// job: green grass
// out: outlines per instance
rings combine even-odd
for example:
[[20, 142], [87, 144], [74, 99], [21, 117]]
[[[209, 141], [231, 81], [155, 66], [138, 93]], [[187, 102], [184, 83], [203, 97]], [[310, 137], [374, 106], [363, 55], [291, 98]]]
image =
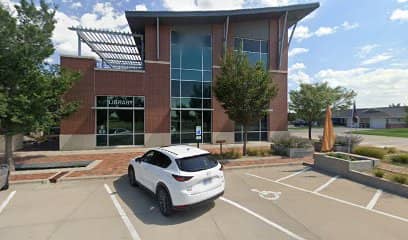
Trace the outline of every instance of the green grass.
[[391, 129], [381, 129], [365, 130], [361, 130], [353, 131], [354, 134], [370, 135], [383, 136], [395, 137], [408, 138], [408, 128], [393, 128]]

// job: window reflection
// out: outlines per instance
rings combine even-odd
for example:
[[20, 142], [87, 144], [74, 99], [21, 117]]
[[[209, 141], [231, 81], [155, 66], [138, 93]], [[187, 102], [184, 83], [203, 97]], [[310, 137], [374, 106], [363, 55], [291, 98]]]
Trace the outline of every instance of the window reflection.
[[211, 105], [212, 59], [211, 34], [207, 35], [177, 32], [173, 31], [171, 34], [171, 106], [171, 142], [174, 144], [196, 142], [195, 131], [195, 126], [201, 126], [203, 131], [202, 142], [211, 142], [211, 118], [212, 112], [210, 111]]
[[118, 96], [97, 96], [96, 123], [96, 146], [131, 145], [144, 145], [144, 97]]

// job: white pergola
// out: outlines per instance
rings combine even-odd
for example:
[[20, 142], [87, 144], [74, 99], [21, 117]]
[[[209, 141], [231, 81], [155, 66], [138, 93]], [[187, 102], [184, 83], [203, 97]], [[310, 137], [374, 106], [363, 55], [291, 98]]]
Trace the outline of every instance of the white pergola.
[[87, 44], [93, 52], [94, 52], [101, 58], [103, 67], [122, 69], [132, 69], [136, 70], [144, 68], [144, 39], [142, 34], [136, 34], [124, 32], [99, 29], [84, 28], [84, 27], [79, 26], [77, 27], [70, 27], [69, 30], [76, 31], [78, 38], [78, 56], [81, 56], [81, 43], [83, 42]]

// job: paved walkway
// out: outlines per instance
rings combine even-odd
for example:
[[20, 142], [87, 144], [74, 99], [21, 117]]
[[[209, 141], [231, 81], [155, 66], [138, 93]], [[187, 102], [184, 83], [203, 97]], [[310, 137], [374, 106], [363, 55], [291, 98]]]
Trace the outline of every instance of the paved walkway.
[[[92, 160], [98, 160], [93, 168], [69, 169], [59, 169], [23, 172], [13, 172], [10, 179], [12, 182], [21, 181], [46, 181], [54, 177], [58, 174], [63, 174], [62, 178], [66, 179], [94, 177], [119, 176], [127, 173], [127, 169], [130, 159], [140, 156], [148, 149], [145, 148], [128, 148], [122, 149], [80, 151], [44, 152], [17, 152], [15, 158], [15, 162], [28, 164], [37, 163], [64, 162], [70, 162]], [[280, 164], [301, 164], [304, 162], [312, 163], [312, 157], [300, 159], [283, 158], [279, 156], [270, 156], [268, 157], [247, 157], [236, 160], [227, 160], [223, 161], [225, 168], [232, 168], [258, 165], [262, 165], [266, 166]], [[218, 152], [218, 145], [209, 145], [204, 147], [212, 153]], [[224, 146], [224, 150], [233, 148], [240, 152], [240, 145], [234, 144], [235, 145]], [[270, 145], [266, 143], [259, 143], [250, 145], [254, 147], [264, 148]]]

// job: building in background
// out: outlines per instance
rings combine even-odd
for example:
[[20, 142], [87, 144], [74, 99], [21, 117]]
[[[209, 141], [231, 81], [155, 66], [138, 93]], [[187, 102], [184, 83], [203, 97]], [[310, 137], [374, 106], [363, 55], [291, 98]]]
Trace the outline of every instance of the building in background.
[[[170, 12], [126, 11], [126, 17], [132, 33], [125, 33], [76, 27], [70, 28], [78, 34], [78, 56], [61, 56], [61, 67], [80, 71], [83, 77], [67, 94], [66, 99], [81, 101], [81, 109], [61, 122], [60, 149], [90, 149], [101, 147], [139, 145], [147, 147], [196, 142], [195, 128], [200, 125], [203, 134], [200, 143], [214, 143], [218, 140], [224, 140], [228, 143], [241, 142], [243, 133], [241, 126], [234, 124], [225, 113], [221, 105], [212, 94], [212, 87], [220, 70], [221, 59], [226, 49], [243, 49], [252, 65], [261, 60], [279, 89], [278, 95], [271, 101], [268, 115], [260, 121], [251, 125], [248, 137], [249, 141], [265, 141], [276, 132], [287, 131], [287, 88], [288, 50], [297, 22], [319, 7], [317, 3], [280, 7], [222, 11]], [[81, 46], [85, 42], [100, 58], [81, 57]]]
[[[353, 127], [365, 128], [372, 128], [376, 129], [387, 128], [399, 128], [408, 127], [408, 125], [405, 121], [406, 113], [404, 106], [390, 107], [369, 108], [365, 108], [357, 109], [357, 113], [359, 117], [359, 123]], [[334, 112], [333, 117], [333, 123], [336, 125], [341, 125], [343, 126], [352, 127], [352, 119], [351, 114], [352, 110], [348, 110], [344, 111], [338, 111]]]

